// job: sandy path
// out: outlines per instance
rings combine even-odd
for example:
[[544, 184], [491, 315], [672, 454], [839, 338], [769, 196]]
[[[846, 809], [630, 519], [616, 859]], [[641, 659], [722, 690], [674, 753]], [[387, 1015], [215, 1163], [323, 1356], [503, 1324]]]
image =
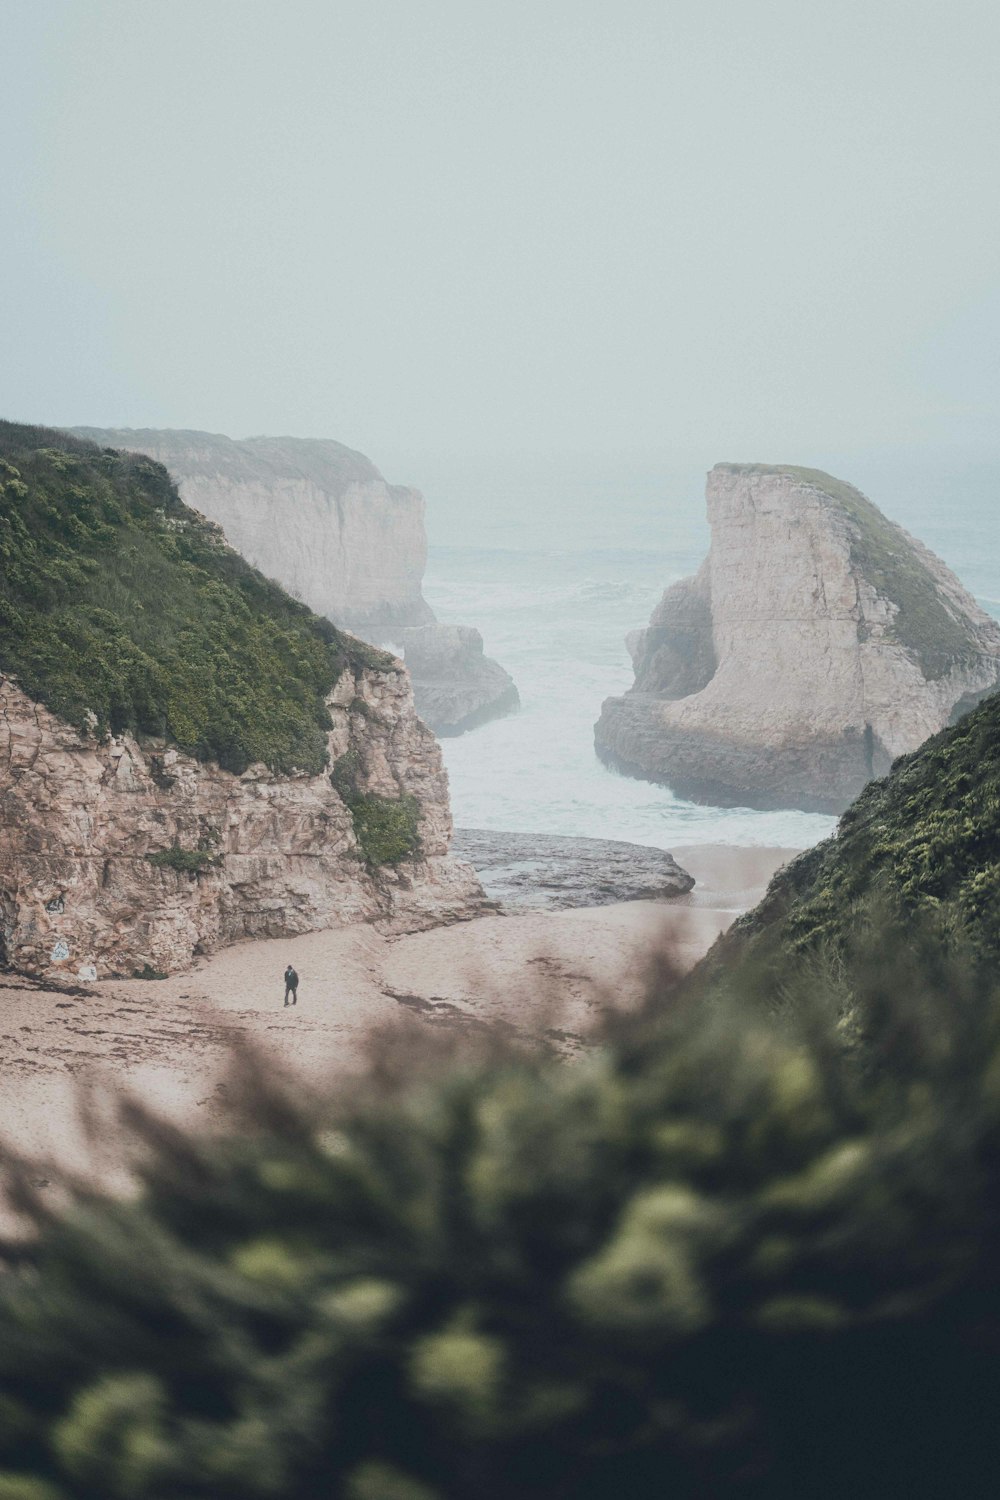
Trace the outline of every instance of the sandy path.
[[[363, 1069], [369, 1036], [407, 1014], [436, 1025], [499, 1028], [531, 1039], [556, 1030], [570, 1049], [607, 1005], [628, 1006], [640, 997], [648, 956], [667, 945], [686, 968], [695, 962], [741, 910], [756, 899], [790, 850], [731, 850], [705, 846], [674, 853], [700, 882], [681, 902], [643, 902], [552, 912], [538, 911], [482, 916], [467, 923], [391, 939], [366, 926], [239, 944], [200, 961], [189, 971], [161, 981], [107, 981], [63, 991], [41, 989], [10, 975], [0, 977], [0, 1134], [29, 1152], [81, 1163], [89, 1157], [76, 1118], [79, 1084], [93, 1080], [134, 1092], [176, 1117], [209, 1124], [220, 1116], [225, 1094], [218, 1081], [233, 1039], [247, 1038], [267, 1056], [314, 1083], [346, 1077]], [[282, 972], [290, 960], [301, 975], [299, 1006], [283, 1009]]]

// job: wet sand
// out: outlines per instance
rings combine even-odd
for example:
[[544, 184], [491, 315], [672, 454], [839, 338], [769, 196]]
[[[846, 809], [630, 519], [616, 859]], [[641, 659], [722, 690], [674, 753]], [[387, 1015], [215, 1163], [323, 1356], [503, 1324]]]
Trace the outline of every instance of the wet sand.
[[[692, 967], [739, 912], [758, 900], [773, 872], [796, 851], [700, 846], [672, 851], [699, 883], [689, 896], [665, 902], [638, 901], [598, 907], [488, 915], [425, 932], [389, 939], [366, 925], [235, 945], [196, 963], [193, 969], [161, 981], [113, 981], [46, 989], [10, 974], [0, 976], [0, 1136], [27, 1152], [81, 1166], [91, 1158], [76, 1115], [80, 1084], [134, 1093], [171, 1117], [211, 1127], [225, 1114], [225, 1085], [220, 1082], [233, 1042], [248, 1041], [266, 1057], [310, 1085], [331, 1086], [363, 1072], [371, 1036], [407, 1016], [429, 1026], [500, 1031], [528, 1040], [552, 1040], [569, 1053], [583, 1044], [588, 1029], [609, 1006], [628, 1008], [640, 999], [651, 954], [667, 949], [682, 968]], [[283, 1008], [283, 970], [290, 961], [301, 975], [298, 1006]]]

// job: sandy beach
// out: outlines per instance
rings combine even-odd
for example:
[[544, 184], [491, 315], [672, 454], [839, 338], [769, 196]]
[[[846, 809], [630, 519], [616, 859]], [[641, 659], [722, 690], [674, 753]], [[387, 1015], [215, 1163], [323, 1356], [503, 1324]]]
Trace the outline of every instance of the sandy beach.
[[[310, 1085], [333, 1084], [363, 1071], [371, 1037], [407, 1016], [429, 1026], [497, 1029], [527, 1040], [553, 1040], [567, 1053], [583, 1046], [589, 1026], [610, 1006], [628, 1007], [639, 999], [650, 956], [666, 948], [685, 969], [693, 965], [737, 915], [758, 900], [771, 876], [795, 850], [704, 846], [673, 851], [698, 882], [690, 895], [667, 902], [641, 901], [552, 912], [504, 912], [392, 939], [365, 925], [234, 945], [163, 981], [115, 980], [47, 989], [10, 974], [0, 975], [0, 1136], [23, 1153], [83, 1167], [91, 1158], [78, 1121], [80, 1085], [131, 1092], [174, 1118], [211, 1127], [225, 1112], [225, 1086], [221, 1080], [233, 1043], [248, 1041], [265, 1057]], [[283, 1008], [282, 972], [290, 961], [302, 976], [297, 1007]]]

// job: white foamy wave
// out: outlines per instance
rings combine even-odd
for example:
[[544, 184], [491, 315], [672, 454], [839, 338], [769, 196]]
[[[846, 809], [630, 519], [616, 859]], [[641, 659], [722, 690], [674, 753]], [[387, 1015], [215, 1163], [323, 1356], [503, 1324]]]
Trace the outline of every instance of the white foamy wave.
[[457, 826], [623, 839], [658, 847], [711, 842], [804, 847], [831, 833], [833, 819], [801, 813], [709, 808], [681, 801], [666, 789], [617, 774], [598, 761], [593, 746], [593, 726], [605, 697], [625, 691], [633, 677], [624, 639], [627, 631], [645, 625], [665, 586], [698, 563], [659, 553], [522, 554], [471, 549], [433, 554], [425, 595], [441, 620], [477, 625], [484, 636], [485, 649], [513, 674], [521, 696], [522, 711], [458, 738], [441, 742], [450, 777], [453, 812]]

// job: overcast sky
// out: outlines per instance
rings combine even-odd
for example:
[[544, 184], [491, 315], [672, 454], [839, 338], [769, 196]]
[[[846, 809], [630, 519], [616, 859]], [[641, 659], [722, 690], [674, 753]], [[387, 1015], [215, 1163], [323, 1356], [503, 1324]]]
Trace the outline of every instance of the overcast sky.
[[336, 437], [368, 452], [710, 452], [719, 457], [788, 459], [885, 443], [990, 449], [1000, 409], [1000, 7], [995, 0], [0, 0], [3, 52], [0, 415], [39, 422], [202, 427], [239, 436], [261, 432]]

